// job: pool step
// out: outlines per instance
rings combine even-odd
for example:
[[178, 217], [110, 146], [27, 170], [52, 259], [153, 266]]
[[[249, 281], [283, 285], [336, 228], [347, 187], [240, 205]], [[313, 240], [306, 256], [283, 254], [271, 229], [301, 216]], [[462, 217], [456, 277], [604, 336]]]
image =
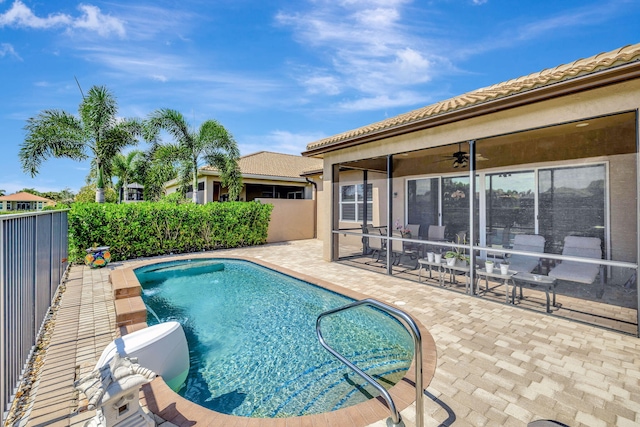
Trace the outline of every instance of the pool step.
[[[298, 416], [313, 412], [315, 405], [320, 404], [324, 407], [335, 409], [345, 406], [349, 406], [350, 402], [358, 402], [368, 399], [362, 394], [377, 393], [369, 386], [362, 388], [365, 381], [337, 360], [333, 359], [307, 371], [285, 385], [273, 395], [266, 398], [260, 402], [258, 411], [271, 417], [280, 416]], [[400, 353], [395, 349], [377, 349], [365, 353], [348, 355], [348, 358], [369, 375], [385, 378], [391, 375], [401, 376], [407, 369], [406, 355]]]

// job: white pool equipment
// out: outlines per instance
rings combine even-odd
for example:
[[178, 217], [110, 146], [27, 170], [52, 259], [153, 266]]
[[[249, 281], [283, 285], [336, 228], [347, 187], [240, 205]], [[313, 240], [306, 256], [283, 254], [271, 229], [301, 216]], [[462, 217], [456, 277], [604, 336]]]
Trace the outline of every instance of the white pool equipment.
[[147, 368], [162, 376], [167, 385], [175, 391], [179, 390], [187, 377], [190, 365], [189, 358], [189, 350], [185, 334], [180, 324], [173, 321], [158, 324], [126, 335], [111, 342], [103, 351], [96, 365], [96, 370], [109, 362], [117, 352], [122, 357], [137, 358], [140, 366]]

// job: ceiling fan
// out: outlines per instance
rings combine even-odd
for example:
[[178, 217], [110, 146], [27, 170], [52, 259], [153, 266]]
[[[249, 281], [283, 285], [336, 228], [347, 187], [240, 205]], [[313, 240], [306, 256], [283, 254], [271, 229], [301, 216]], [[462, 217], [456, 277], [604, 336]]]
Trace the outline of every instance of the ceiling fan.
[[454, 160], [452, 165], [454, 169], [455, 168], [461, 167], [463, 168], [468, 166], [468, 163], [469, 157], [467, 153], [461, 150], [461, 145], [459, 142], [459, 147], [457, 152], [454, 152], [452, 156]]
[[[445, 158], [449, 160], [453, 160], [452, 167], [455, 168], [464, 168], [468, 166], [469, 162], [469, 156], [467, 152], [461, 150], [461, 143], [458, 143], [458, 151], [454, 152], [451, 156], [445, 156]], [[476, 154], [476, 160], [488, 160], [479, 154]], [[445, 161], [447, 160], [442, 160]]]

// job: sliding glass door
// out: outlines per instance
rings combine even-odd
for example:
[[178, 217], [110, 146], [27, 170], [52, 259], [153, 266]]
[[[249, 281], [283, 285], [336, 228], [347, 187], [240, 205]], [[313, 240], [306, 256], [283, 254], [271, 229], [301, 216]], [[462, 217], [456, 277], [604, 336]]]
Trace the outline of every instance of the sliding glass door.
[[511, 248], [515, 234], [535, 234], [535, 171], [523, 171], [521, 172], [507, 172], [486, 174], [485, 179], [486, 191], [486, 246], [500, 248]]
[[604, 246], [605, 238], [605, 227], [606, 223], [605, 214], [606, 169], [604, 163], [599, 165], [546, 169], [539, 170], [538, 180], [539, 184], [539, 233], [546, 238], [546, 252], [555, 253], [561, 253], [565, 236], [599, 237]]
[[[606, 164], [596, 164], [585, 166], [545, 168], [521, 171], [508, 171], [480, 174], [479, 179], [483, 180], [484, 192], [477, 192], [475, 207], [484, 206], [482, 218], [474, 214], [475, 230], [485, 237], [486, 246], [497, 248], [511, 248], [516, 234], [539, 234], [545, 236], [546, 244], [545, 252], [561, 254], [565, 236], [587, 236], [600, 238], [606, 253]], [[409, 224], [422, 224], [423, 236], [429, 225], [445, 225], [445, 237], [452, 242], [458, 233], [466, 233], [468, 238], [469, 222], [469, 176], [464, 176], [412, 179], [407, 181], [407, 219]], [[476, 233], [476, 244], [481, 241]], [[484, 199], [479, 199], [480, 193]]]
[[420, 224], [420, 232], [423, 237], [427, 236], [429, 225], [439, 225], [439, 186], [440, 178], [425, 178], [423, 179], [415, 179], [407, 181], [407, 224]]

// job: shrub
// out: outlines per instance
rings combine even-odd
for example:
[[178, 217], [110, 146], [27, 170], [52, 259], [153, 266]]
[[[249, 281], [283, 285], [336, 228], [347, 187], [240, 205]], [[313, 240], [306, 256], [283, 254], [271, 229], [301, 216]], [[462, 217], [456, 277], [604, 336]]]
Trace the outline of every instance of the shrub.
[[266, 240], [272, 205], [250, 202], [209, 203], [205, 205], [142, 202], [129, 204], [119, 204], [74, 203], [68, 215], [69, 229], [69, 260], [79, 261], [84, 257], [86, 248], [94, 246], [110, 246], [113, 261], [175, 253], [180, 253], [263, 244]]

